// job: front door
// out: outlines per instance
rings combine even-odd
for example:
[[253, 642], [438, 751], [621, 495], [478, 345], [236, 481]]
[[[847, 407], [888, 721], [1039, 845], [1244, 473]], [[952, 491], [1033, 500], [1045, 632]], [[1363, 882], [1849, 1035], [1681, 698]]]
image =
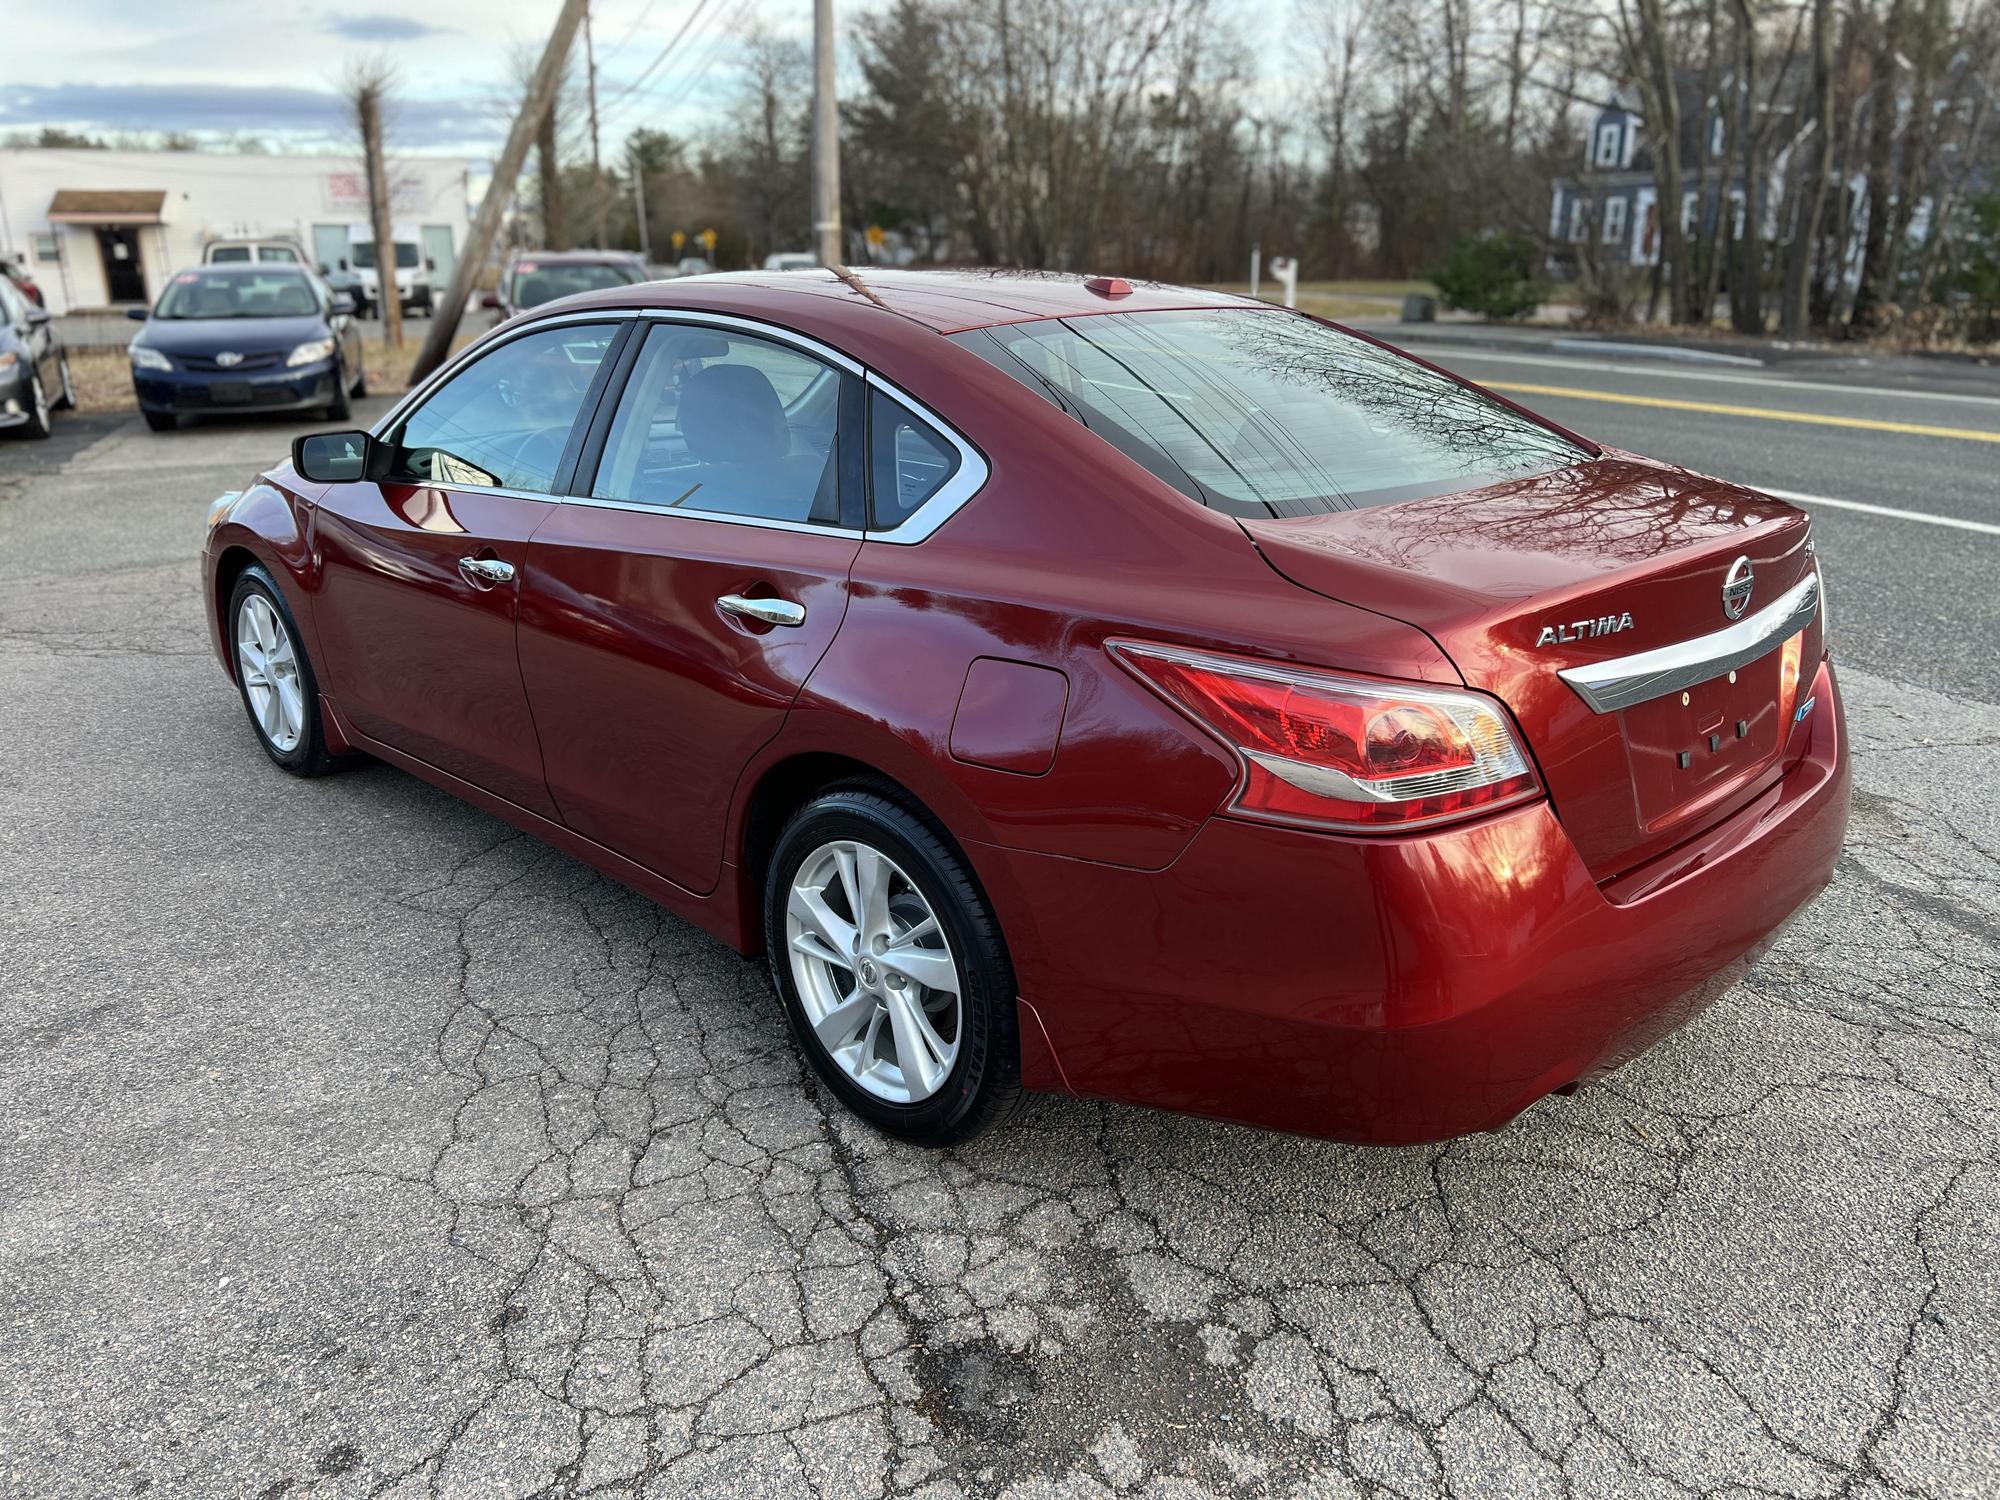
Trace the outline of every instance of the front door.
[[322, 559], [318, 623], [331, 696], [344, 719], [362, 733], [532, 811], [554, 817], [516, 656], [516, 615], [530, 538], [560, 507], [555, 497], [580, 412], [585, 411], [620, 323], [548, 327], [502, 344], [453, 376], [384, 438], [379, 480], [334, 485], [316, 504], [313, 542]]
[[718, 883], [730, 796], [747, 761], [777, 733], [801, 686], [831, 643], [846, 609], [848, 572], [860, 546], [860, 444], [841, 435], [857, 430], [859, 382], [797, 347], [733, 330], [663, 323], [651, 328], [619, 402], [593, 476], [534, 536], [524, 577], [519, 639], [522, 673], [539, 730], [549, 788], [568, 826], [692, 891], [706, 893]]
[[142, 264], [138, 228], [129, 226], [107, 226], [98, 228], [97, 233], [103, 264], [107, 302], [112, 303], [144, 303], [149, 299]]

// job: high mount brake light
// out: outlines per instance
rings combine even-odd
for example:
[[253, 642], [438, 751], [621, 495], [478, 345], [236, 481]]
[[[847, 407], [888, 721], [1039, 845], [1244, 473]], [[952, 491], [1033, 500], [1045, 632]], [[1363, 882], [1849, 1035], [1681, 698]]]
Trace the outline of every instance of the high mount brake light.
[[1244, 773], [1228, 811], [1260, 820], [1361, 832], [1400, 831], [1472, 816], [1539, 797], [1542, 789], [1520, 742], [1498, 705], [1473, 693], [1357, 678], [1239, 657], [1128, 641], [1108, 642], [1113, 657], [1147, 686], [1233, 748], [1242, 760]]

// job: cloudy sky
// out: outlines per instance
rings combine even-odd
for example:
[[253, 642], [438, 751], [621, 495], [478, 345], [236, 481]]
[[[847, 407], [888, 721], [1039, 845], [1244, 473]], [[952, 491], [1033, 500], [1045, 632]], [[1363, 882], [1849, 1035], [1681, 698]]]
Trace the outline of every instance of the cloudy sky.
[[[487, 155], [496, 150], [510, 119], [521, 57], [539, 49], [559, 8], [558, 0], [361, 0], [347, 6], [258, 0], [11, 0], [0, 57], [0, 137], [53, 124], [91, 133], [185, 131], [216, 140], [252, 136], [277, 150], [351, 150], [352, 133], [337, 92], [344, 69], [355, 60], [386, 54], [399, 70], [391, 135], [396, 149]], [[614, 143], [638, 125], [697, 132], [727, 102], [742, 36], [754, 25], [804, 35], [809, 9], [803, 0], [593, 0], [603, 136]], [[687, 33], [651, 74], [645, 73], [685, 25]]]

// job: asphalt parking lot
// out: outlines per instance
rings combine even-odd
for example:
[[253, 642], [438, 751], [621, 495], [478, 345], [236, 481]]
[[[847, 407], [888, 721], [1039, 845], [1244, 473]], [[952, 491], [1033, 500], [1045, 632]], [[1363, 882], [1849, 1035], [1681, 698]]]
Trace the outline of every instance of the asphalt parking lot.
[[[1073, 1100], [1041, 1098], [1015, 1127], [941, 1156], [889, 1144], [838, 1110], [797, 1059], [762, 971], [602, 876], [380, 764], [301, 784], [266, 763], [207, 647], [194, 568], [206, 502], [281, 452], [290, 428], [243, 422], [154, 437], [130, 419], [80, 418], [42, 446], [0, 444], [0, 1376], [0, 1491], [9, 1496], [1162, 1496], [1993, 1496], [2000, 1484], [2000, 711], [1991, 585], [2000, 538], [1834, 517], [1833, 636], [1852, 597], [1857, 659], [1842, 662], [1858, 778], [1850, 843], [1836, 882], [1749, 980], [1687, 1030], [1593, 1089], [1541, 1103], [1503, 1132], [1418, 1150], [1359, 1150]], [[1947, 576], [1986, 582], [1941, 655], [1886, 635], [1900, 576], [1935, 548]], [[1989, 448], [1971, 455], [1961, 513], [1995, 520]]]

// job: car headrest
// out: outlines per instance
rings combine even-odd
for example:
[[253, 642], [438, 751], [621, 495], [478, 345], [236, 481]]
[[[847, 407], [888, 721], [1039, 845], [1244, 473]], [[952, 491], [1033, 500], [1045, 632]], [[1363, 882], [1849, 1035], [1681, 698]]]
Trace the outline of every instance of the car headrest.
[[685, 380], [679, 398], [678, 427], [690, 455], [702, 463], [745, 463], [787, 455], [791, 446], [789, 428], [780, 402], [767, 376], [753, 366], [741, 364], [716, 364], [698, 370]]
[[311, 291], [302, 285], [288, 284], [277, 290], [274, 299], [274, 313], [278, 315], [305, 316], [318, 311], [318, 304]]

